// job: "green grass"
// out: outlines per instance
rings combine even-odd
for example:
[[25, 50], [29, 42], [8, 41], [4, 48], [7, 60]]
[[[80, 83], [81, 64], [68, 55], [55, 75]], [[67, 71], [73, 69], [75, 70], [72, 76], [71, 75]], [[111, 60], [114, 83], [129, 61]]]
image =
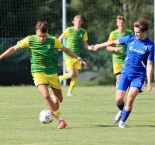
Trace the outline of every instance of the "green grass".
[[38, 117], [39, 114], [42, 109], [46, 108], [44, 101], [37, 90], [34, 86], [23, 86], [17, 87], [11, 86], [13, 87], [0, 87], [0, 145], [154, 145], [155, 143], [155, 89], [149, 94], [145, 89], [144, 93], [138, 95], [135, 101], [133, 110], [131, 114], [126, 123], [127, 127], [126, 129], [121, 129], [117, 127], [117, 124], [112, 124], [112, 119], [114, 115], [117, 111], [115, 104], [115, 86], [89, 87], [75, 87], [73, 97], [66, 97], [67, 87], [62, 88], [64, 96], [64, 100], [61, 106], [61, 111], [64, 117], [67, 121], [69, 125], [66, 129], [60, 130], [57, 129], [57, 120], [54, 120], [51, 124], [45, 125], [40, 123]]

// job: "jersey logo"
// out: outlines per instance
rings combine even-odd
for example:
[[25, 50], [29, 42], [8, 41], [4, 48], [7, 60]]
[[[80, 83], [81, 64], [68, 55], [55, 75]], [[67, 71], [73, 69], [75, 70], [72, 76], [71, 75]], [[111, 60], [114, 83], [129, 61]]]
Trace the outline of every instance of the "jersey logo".
[[142, 55], [146, 53], [145, 52], [141, 50], [136, 49], [132, 47], [129, 47], [129, 50], [132, 51], [142, 54]]
[[81, 33], [80, 35], [81, 39], [83, 36]]
[[144, 50], [147, 50], [147, 46], [145, 45], [143, 46]]
[[51, 47], [51, 45], [47, 45], [47, 48], [50, 49]]

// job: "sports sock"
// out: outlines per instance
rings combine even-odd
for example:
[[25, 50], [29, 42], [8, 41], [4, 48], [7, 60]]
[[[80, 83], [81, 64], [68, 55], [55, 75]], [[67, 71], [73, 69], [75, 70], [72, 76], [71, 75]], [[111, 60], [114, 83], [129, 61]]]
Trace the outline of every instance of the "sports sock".
[[63, 74], [60, 78], [61, 80], [61, 81], [69, 78], [68, 73]]
[[124, 107], [124, 100], [123, 103], [116, 106], [122, 111]]
[[124, 108], [122, 112], [121, 121], [124, 122], [126, 121], [128, 117], [131, 112], [132, 111], [128, 111]]
[[71, 93], [72, 92], [76, 82], [77, 82], [77, 78], [73, 77], [71, 80], [70, 85], [68, 91], [68, 93]]
[[56, 119], [58, 119], [59, 118], [61, 114], [59, 110], [55, 111], [54, 110], [53, 114]]
[[63, 120], [63, 117], [61, 115], [58, 119], [59, 121]]

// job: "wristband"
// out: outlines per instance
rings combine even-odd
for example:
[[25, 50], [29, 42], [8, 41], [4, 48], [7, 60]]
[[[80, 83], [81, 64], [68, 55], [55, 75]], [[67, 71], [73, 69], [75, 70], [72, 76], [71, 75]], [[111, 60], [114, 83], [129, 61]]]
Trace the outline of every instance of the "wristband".
[[77, 60], [82, 60], [82, 58], [81, 57], [77, 57]]

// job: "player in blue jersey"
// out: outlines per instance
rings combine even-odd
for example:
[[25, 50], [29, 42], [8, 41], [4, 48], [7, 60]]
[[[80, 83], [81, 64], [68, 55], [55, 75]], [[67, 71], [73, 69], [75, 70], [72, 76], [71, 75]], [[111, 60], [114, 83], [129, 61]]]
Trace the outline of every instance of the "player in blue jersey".
[[[125, 122], [131, 112], [133, 104], [134, 101], [139, 92], [142, 92], [144, 87], [145, 77], [147, 77], [147, 90], [150, 91], [152, 90], [152, 86], [151, 82], [153, 71], [154, 51], [154, 46], [153, 42], [149, 39], [147, 35], [147, 31], [149, 28], [148, 22], [143, 19], [137, 20], [139, 21], [134, 22], [134, 35], [130, 35], [116, 40], [103, 43], [94, 45], [94, 49], [95, 51], [103, 47], [105, 47], [114, 44], [126, 44], [127, 46], [127, 51], [126, 55], [125, 64], [121, 71], [120, 77], [118, 81], [116, 95], [116, 104], [120, 111], [118, 112], [114, 118], [114, 123], [118, 122], [120, 120], [118, 127], [123, 128], [125, 128]], [[126, 105], [124, 102], [125, 94], [127, 90], [129, 88], [127, 96]]]

